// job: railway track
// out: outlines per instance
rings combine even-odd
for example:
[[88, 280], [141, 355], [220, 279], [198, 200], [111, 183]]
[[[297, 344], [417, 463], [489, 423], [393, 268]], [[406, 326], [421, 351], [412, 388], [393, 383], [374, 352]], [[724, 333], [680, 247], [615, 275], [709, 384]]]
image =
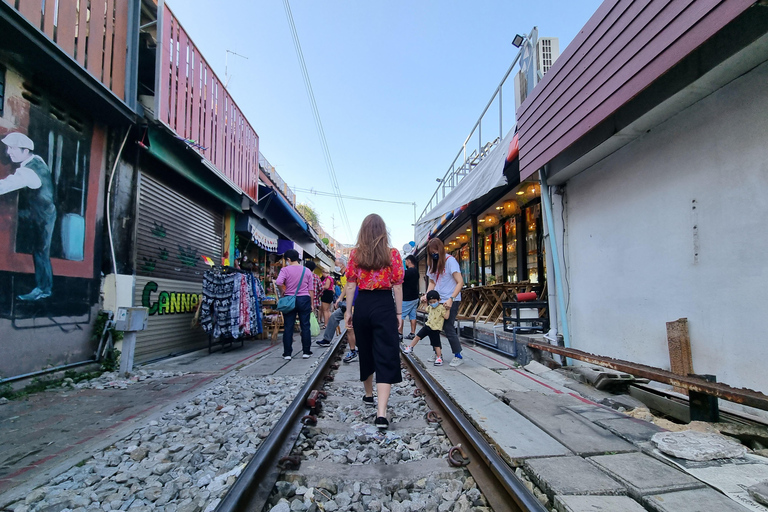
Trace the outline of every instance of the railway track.
[[343, 364], [340, 360], [346, 337], [340, 336], [320, 360], [317, 367], [217, 507], [216, 512], [288, 510], [326, 511], [343, 510], [408, 511], [425, 510], [530, 511], [543, 512], [547, 510], [437, 384], [412, 356], [402, 356], [403, 383], [393, 385], [389, 405], [390, 430], [380, 431], [373, 426], [376, 408], [363, 404], [357, 364]]

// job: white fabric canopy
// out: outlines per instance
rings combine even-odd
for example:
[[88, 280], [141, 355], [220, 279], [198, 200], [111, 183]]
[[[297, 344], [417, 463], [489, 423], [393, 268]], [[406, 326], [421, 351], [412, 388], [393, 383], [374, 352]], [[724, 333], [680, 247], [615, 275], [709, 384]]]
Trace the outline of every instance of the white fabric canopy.
[[474, 169], [429, 212], [418, 222], [415, 228], [415, 238], [418, 248], [422, 246], [433, 226], [440, 221], [442, 216], [486, 194], [496, 188], [507, 185], [507, 181], [503, 171], [510, 144], [514, 137], [515, 133], [513, 128], [505, 137]]

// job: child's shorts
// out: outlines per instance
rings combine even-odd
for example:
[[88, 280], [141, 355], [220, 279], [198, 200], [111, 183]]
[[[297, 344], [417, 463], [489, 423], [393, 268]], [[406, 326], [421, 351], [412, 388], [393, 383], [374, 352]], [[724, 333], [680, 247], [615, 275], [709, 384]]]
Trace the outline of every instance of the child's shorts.
[[433, 348], [442, 348], [440, 336], [440, 331], [432, 329], [426, 326], [423, 326], [416, 335], [421, 339], [423, 339], [429, 336], [430, 344]]

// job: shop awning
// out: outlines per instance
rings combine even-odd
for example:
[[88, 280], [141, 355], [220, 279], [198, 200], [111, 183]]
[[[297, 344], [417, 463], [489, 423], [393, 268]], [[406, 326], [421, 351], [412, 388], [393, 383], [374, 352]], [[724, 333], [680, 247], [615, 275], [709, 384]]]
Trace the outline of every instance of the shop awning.
[[269, 224], [282, 233], [285, 237], [303, 242], [310, 242], [312, 238], [308, 231], [308, 225], [304, 220], [277, 191], [270, 187], [259, 184], [259, 200], [257, 204], [252, 207], [252, 211], [258, 216], [266, 219]]
[[311, 242], [306, 242], [304, 243], [299, 243], [304, 250], [305, 253], [309, 256], [315, 258], [318, 251], [318, 249], [315, 243]]
[[322, 251], [318, 251], [317, 257], [325, 266], [329, 272], [335, 267], [335, 262], [333, 258]]
[[269, 252], [277, 252], [278, 242], [279, 236], [275, 233], [260, 219], [252, 215], [239, 215], [236, 221], [235, 230], [239, 232], [246, 232], [251, 234], [251, 239], [256, 245]]
[[193, 151], [186, 144], [179, 141], [164, 129], [150, 126], [147, 131], [149, 142], [147, 149], [149, 153], [185, 178], [196, 184], [231, 208], [237, 211], [242, 211], [243, 193], [232, 185], [224, 181], [203, 164], [200, 155]]
[[415, 238], [418, 248], [425, 241], [431, 229], [439, 225], [446, 215], [452, 216], [456, 210], [476, 199], [483, 196], [494, 189], [508, 184], [504, 171], [507, 155], [517, 151], [517, 144], [512, 143], [516, 133], [513, 128], [505, 137], [452, 191], [448, 193], [442, 201], [419, 221], [415, 228]]
[[299, 254], [299, 256], [302, 260], [304, 257], [304, 249], [297, 243], [291, 240], [283, 239], [278, 239], [278, 246], [277, 253], [282, 255], [288, 250], [295, 249]]

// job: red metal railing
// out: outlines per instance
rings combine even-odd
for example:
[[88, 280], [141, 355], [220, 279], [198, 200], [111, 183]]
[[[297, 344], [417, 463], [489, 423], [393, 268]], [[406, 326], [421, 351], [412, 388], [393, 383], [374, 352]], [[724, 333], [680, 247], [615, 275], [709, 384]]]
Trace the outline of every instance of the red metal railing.
[[164, 4], [158, 35], [161, 67], [156, 92], [156, 117], [173, 130], [252, 198], [257, 200], [258, 188], [258, 171], [259, 138], [255, 131], [168, 7]]
[[130, 2], [123, 0], [4, 0], [7, 4], [16, 9], [29, 23], [38, 28], [55, 43], [121, 99], [125, 100], [125, 90], [128, 12]]

